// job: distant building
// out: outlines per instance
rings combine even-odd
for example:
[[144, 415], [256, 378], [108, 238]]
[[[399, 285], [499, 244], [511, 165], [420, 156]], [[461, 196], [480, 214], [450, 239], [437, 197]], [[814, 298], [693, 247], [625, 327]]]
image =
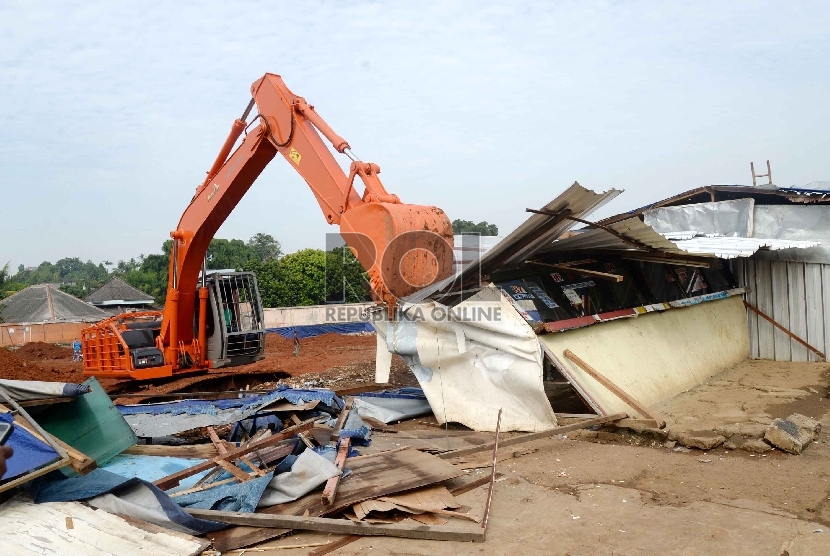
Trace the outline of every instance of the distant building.
[[0, 319], [5, 323], [74, 323], [97, 322], [111, 315], [61, 290], [55, 284], [39, 284], [30, 286], [0, 301]]
[[133, 287], [117, 277], [113, 277], [99, 288], [86, 297], [86, 302], [112, 315], [130, 312], [149, 310], [153, 309], [154, 301], [153, 297]]

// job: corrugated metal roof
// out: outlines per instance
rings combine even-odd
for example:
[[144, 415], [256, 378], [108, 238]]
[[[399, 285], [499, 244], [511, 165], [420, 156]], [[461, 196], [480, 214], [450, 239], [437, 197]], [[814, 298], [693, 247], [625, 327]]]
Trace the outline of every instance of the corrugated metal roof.
[[[673, 232], [665, 235], [660, 234], [637, 218], [633, 217], [606, 226], [636, 243], [664, 253], [676, 255], [692, 255], [728, 259], [750, 256], [762, 248], [775, 250], [782, 249], [815, 247], [821, 243], [816, 241], [801, 241], [774, 239], [733, 237], [695, 237], [696, 232], [692, 231]], [[608, 250], [623, 250], [645, 252], [600, 228], [593, 228], [554, 243], [544, 252], [558, 252], [601, 249]]]
[[406, 303], [418, 303], [440, 291], [460, 289], [461, 284], [479, 284], [479, 278], [503, 267], [518, 266], [536, 253], [544, 250], [565, 232], [576, 225], [575, 221], [555, 216], [564, 213], [580, 218], [585, 217], [623, 192], [615, 189], [600, 193], [582, 187], [577, 181], [553, 200], [540, 209], [553, 215], [533, 214], [527, 220], [489, 250], [476, 263], [468, 266], [454, 275], [438, 283], [423, 289], [403, 299]]

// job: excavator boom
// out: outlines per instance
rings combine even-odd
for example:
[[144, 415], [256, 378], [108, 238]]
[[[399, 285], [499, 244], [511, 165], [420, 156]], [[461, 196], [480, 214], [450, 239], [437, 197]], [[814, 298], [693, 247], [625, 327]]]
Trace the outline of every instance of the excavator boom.
[[[279, 75], [266, 74], [251, 85], [252, 98], [241, 118], [234, 122], [229, 135], [212, 166], [171, 235], [173, 239], [166, 306], [164, 311], [149, 319], [161, 322], [154, 334], [155, 347], [163, 353], [164, 364], [154, 371], [127, 368], [131, 359], [124, 354], [131, 348], [123, 339], [127, 319], [111, 319], [84, 331], [86, 375], [139, 377], [162, 376], [185, 369], [196, 370], [214, 366], [208, 355], [207, 327], [210, 310], [204, 263], [208, 247], [216, 232], [270, 161], [279, 154], [305, 179], [329, 224], [339, 225], [342, 236], [368, 274], [374, 300], [393, 309], [400, 298], [452, 274], [452, 228], [444, 212], [435, 207], [405, 204], [381, 184], [378, 165], [361, 161], [352, 153], [348, 142], [334, 132], [307, 101], [289, 90]], [[346, 155], [352, 160], [348, 176], [340, 167], [323, 138], [338, 152]], [[240, 306], [239, 293], [229, 293], [238, 309], [259, 299], [246, 281], [245, 300]], [[237, 286], [214, 286], [218, 296]], [[356, 178], [360, 178], [362, 193], [355, 187]], [[258, 109], [251, 121], [247, 121], [254, 108]], [[232, 150], [244, 132], [240, 145]], [[131, 330], [140, 325], [130, 322]]]

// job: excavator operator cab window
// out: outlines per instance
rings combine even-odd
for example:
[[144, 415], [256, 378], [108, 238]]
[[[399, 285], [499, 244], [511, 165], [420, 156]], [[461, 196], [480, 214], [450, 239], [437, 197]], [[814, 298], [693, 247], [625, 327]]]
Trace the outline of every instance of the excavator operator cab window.
[[238, 272], [236, 273], [216, 273], [209, 275], [208, 280], [216, 305], [218, 322], [213, 324], [211, 332], [217, 329], [222, 330], [226, 339], [226, 357], [231, 357], [261, 353], [264, 347], [264, 328], [262, 307], [255, 277], [252, 273]]

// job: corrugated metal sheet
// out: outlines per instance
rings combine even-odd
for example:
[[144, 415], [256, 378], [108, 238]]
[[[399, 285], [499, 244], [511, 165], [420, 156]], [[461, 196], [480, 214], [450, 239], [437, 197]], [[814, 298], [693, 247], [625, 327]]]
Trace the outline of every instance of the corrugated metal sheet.
[[[486, 274], [496, 265], [518, 265], [536, 253], [541, 251], [577, 223], [571, 220], [565, 220], [555, 223], [555, 217], [538, 214], [534, 214], [481, 258], [481, 271]], [[572, 216], [583, 218], [619, 195], [623, 191], [612, 189], [601, 194], [587, 189], [575, 182], [571, 187], [540, 209], [554, 213], [560, 213], [569, 209]]]
[[[606, 226], [634, 242], [667, 253], [677, 255], [692, 255], [727, 259], [750, 256], [761, 248], [776, 249], [809, 248], [820, 244], [815, 241], [800, 241], [773, 239], [730, 237], [691, 237], [695, 231], [685, 231], [665, 234], [671, 238], [685, 238], [671, 241], [638, 219], [634, 217]], [[636, 248], [630, 244], [602, 229], [594, 228], [562, 240], [556, 241], [545, 252], [560, 252], [578, 250], [605, 249], [614, 250], [631, 250]]]
[[[530, 218], [490, 249], [478, 260], [478, 264], [472, 264], [454, 275], [438, 283], [423, 289], [405, 298], [405, 303], [418, 303], [438, 292], [461, 289], [461, 284], [479, 284], [479, 278], [501, 268], [519, 265], [535, 254], [548, 248], [551, 243], [576, 224], [573, 220], [564, 219], [560, 220], [555, 217], [541, 214], [533, 214]], [[601, 194], [585, 188], [575, 182], [569, 188], [541, 209], [556, 214], [569, 210], [571, 215], [582, 219], [620, 194], [622, 190], [611, 189]]]
[[[751, 289], [744, 295], [747, 301], [820, 351], [826, 354], [830, 345], [830, 264], [792, 262], [749, 259], [738, 259], [732, 262], [733, 273], [740, 284]], [[748, 315], [751, 358], [784, 361], [819, 361], [818, 356], [751, 311]]]

